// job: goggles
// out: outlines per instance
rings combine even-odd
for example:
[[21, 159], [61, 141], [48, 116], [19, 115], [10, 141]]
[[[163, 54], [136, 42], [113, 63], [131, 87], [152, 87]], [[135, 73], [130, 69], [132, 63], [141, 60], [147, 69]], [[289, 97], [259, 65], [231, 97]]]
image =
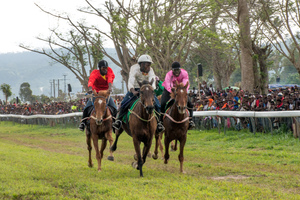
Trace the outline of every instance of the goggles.
[[180, 72], [181, 70], [181, 68], [173, 68], [172, 71], [175, 72]]

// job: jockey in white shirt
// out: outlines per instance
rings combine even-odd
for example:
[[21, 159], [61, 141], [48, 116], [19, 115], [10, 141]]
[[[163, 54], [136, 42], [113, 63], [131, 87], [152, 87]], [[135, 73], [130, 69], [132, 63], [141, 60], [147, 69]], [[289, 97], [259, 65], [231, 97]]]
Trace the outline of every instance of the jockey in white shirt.
[[[144, 80], [146, 80], [150, 82], [152, 79], [154, 80], [152, 86], [155, 91], [156, 87], [156, 76], [152, 68], [150, 67], [153, 62], [152, 63], [152, 58], [148, 55], [141, 55], [138, 60], [138, 63], [131, 66], [129, 75], [128, 86], [129, 90], [125, 96], [121, 104], [120, 110], [117, 117], [116, 121], [113, 123], [113, 127], [118, 130], [121, 128], [122, 123], [122, 119], [127, 112], [129, 103], [135, 98], [132, 97], [138, 96], [140, 87], [137, 81], [141, 82]], [[159, 114], [160, 112], [160, 104], [156, 96], [155, 95], [154, 101], [155, 100], [155, 109]], [[158, 121], [157, 128], [157, 132], [162, 132], [164, 129], [163, 125], [159, 122]]]

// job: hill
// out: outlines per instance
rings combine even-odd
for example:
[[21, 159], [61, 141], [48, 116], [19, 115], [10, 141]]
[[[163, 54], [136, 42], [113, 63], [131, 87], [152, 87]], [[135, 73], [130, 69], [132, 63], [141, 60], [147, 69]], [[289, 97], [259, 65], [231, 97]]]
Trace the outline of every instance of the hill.
[[[0, 54], [0, 84], [5, 83], [10, 85], [13, 93], [12, 98], [18, 96], [19, 94], [20, 85], [24, 82], [28, 82], [31, 86], [34, 95], [39, 95], [43, 94], [49, 96], [50, 96], [51, 92], [50, 87], [51, 87], [50, 80], [53, 84], [53, 79], [55, 79], [55, 83], [59, 78], [59, 88], [64, 92], [64, 85], [71, 84], [72, 88], [72, 93], [82, 92], [82, 87], [79, 81], [75, 77], [75, 75], [64, 66], [60, 64], [52, 64], [51, 59], [44, 55], [39, 54], [32, 52], [22, 52], [20, 53], [14, 53]], [[103, 58], [108, 61], [109, 65], [113, 70], [116, 76], [114, 84], [117, 88], [122, 88], [122, 78], [120, 74], [121, 68], [112, 63], [109, 59]], [[106, 50], [118, 61], [117, 55], [114, 49], [111, 48]], [[4, 96], [1, 91], [0, 95], [0, 99], [4, 99]], [[66, 79], [64, 82], [64, 74]], [[58, 87], [56, 86], [56, 92]]]

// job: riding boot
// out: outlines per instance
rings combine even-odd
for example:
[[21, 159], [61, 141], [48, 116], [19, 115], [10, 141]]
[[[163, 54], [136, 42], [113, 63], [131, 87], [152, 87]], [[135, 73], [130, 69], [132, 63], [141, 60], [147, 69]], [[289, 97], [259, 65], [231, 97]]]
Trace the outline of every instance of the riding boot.
[[188, 129], [190, 130], [194, 128], [195, 126], [195, 124], [192, 119], [193, 117], [193, 110], [189, 110], [189, 115], [190, 119], [189, 120], [189, 125]]
[[160, 133], [164, 131], [165, 129], [165, 127], [163, 125], [163, 116], [161, 113], [158, 119], [157, 117], [157, 130], [156, 128], [157, 133]]
[[112, 125], [114, 129], [119, 130], [121, 128], [122, 124], [122, 118], [124, 117], [125, 111], [125, 107], [124, 109], [121, 105], [120, 110], [117, 115], [115, 122], [114, 121]]
[[83, 120], [80, 124], [78, 128], [80, 131], [84, 131], [86, 124], [86, 120]]
[[87, 118], [89, 115], [89, 107], [88, 107], [84, 109], [82, 119], [80, 124], [78, 128], [80, 131], [84, 131], [86, 124], [87, 119], [84, 118]]

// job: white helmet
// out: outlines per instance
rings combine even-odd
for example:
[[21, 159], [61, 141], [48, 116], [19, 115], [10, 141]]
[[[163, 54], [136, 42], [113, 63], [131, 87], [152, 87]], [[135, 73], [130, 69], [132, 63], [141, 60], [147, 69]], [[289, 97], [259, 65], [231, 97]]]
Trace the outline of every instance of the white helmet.
[[138, 63], [144, 62], [148, 62], [153, 63], [152, 60], [152, 59], [149, 55], [143, 54], [145, 55], [141, 55], [138, 59]]

